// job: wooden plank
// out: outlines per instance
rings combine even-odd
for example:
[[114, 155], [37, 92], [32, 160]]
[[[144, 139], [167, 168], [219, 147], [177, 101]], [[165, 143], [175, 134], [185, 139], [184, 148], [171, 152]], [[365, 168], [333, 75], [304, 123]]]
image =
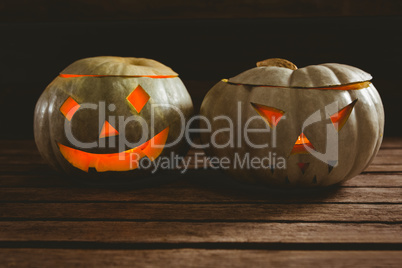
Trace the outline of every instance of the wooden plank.
[[103, 202], [107, 201], [116, 202], [195, 202], [195, 203], [206, 202], [227, 203], [225, 202], [248, 203], [356, 203], [402, 203], [402, 188], [335, 188], [323, 190], [298, 192], [300, 191], [271, 191], [264, 189], [251, 188], [243, 185], [220, 184], [219, 182], [208, 185], [203, 185], [201, 180], [192, 185], [179, 183], [152, 188], [128, 190], [84, 188], [0, 188], [0, 202]]
[[[361, 174], [345, 182], [340, 186], [344, 187], [402, 187], [402, 174], [398, 173], [394, 174], [383, 174], [370, 173], [366, 174]], [[0, 180], [1, 182], [1, 177]]]
[[[62, 178], [57, 172], [50, 172], [47, 174], [0, 174], [0, 187], [35, 187], [39, 188], [50, 187], [67, 187], [65, 188], [77, 187], [77, 185], [70, 181]], [[381, 174], [371, 173], [365, 173], [357, 176], [352, 179], [345, 182], [338, 187], [402, 187], [402, 173]], [[203, 174], [204, 170], [200, 170], [199, 173]], [[214, 176], [215, 179], [217, 176]]]
[[238, 222], [234, 223], [220, 222], [156, 222], [88, 221], [78, 221], [74, 222], [62, 221], [5, 221], [0, 223], [0, 242], [5, 246], [5, 242], [29, 241], [42, 242], [87, 242], [110, 243], [133, 243], [137, 244], [146, 243], [269, 243], [377, 243], [402, 243], [402, 226], [398, 224], [360, 223], [268, 223]]
[[17, 203], [6, 203], [1, 205], [0, 214], [0, 220], [60, 220], [119, 220], [142, 221], [255, 221], [266, 221], [317, 222], [321, 221], [344, 222], [375, 222], [402, 223], [402, 205], [379, 205], [357, 204], [188, 204], [130, 203]]
[[46, 174], [42, 175], [36, 174], [0, 174], [0, 187], [71, 187], [75, 184], [67, 180], [63, 180], [58, 173], [53, 173], [51, 174]]
[[0, 187], [71, 187], [75, 185], [67, 180], [61, 178], [59, 173], [53, 172], [55, 173], [43, 174], [44, 175], [36, 174], [0, 174]]
[[281, 17], [306, 17], [339, 16], [376, 16], [401, 15], [402, 5], [396, 0], [388, 0], [356, 1], [348, 0], [340, 2], [335, 0], [320, 1], [308, 0], [260, 1], [256, 0], [213, 1], [205, 2], [178, 0], [168, 2], [160, 0], [156, 0], [151, 2], [115, 0], [112, 4], [105, 0], [94, 2], [86, 0], [75, 2], [57, 0], [50, 2], [43, 0], [35, 1], [35, 5], [29, 1], [17, 1], [5, 0], [0, 9], [1, 22], [62, 21], [134, 20], [145, 19], [191, 19], [254, 18]]
[[400, 164], [392, 165], [394, 164], [388, 165], [382, 165], [384, 164], [376, 165], [373, 164], [364, 170], [364, 172], [371, 172], [380, 173], [389, 172], [393, 172], [397, 173], [398, 172], [402, 172], [402, 165]]
[[402, 163], [402, 149], [396, 148], [392, 149], [386, 148], [381, 148], [381, 149], [376, 156], [371, 164], [372, 165], [401, 165]]
[[0, 164], [1, 162], [0, 168], [6, 166], [10, 166], [10, 170], [12, 168], [18, 169], [18, 166], [22, 167], [22, 168], [27, 165], [28, 166], [36, 165], [40, 166], [44, 166], [47, 164], [46, 163], [41, 156], [30, 154], [32, 155], [28, 155], [22, 156], [16, 155], [0, 156]]
[[181, 249], [159, 250], [107, 250], [53, 249], [0, 249], [0, 258], [4, 266], [27, 267], [131, 267], [245, 267], [355, 267], [399, 267], [402, 262], [402, 255], [400, 251], [345, 251], [339, 250], [326, 251], [320, 250], [312, 251], [300, 250], [296, 251], [284, 250], [239, 250], [217, 249]]
[[[47, 164], [43, 163], [41, 159], [32, 161], [37, 163], [33, 163], [27, 162], [23, 160], [16, 160], [15, 162], [8, 164], [4, 163], [0, 163], [0, 172], [4, 174], [30, 174], [34, 173], [39, 174], [53, 173], [53, 169], [48, 166]], [[371, 172], [376, 173], [402, 173], [402, 164], [372, 164], [362, 172], [369, 173]], [[197, 165], [193, 164], [194, 159], [189, 163], [188, 169], [204, 168], [204, 162], [199, 161]], [[210, 167], [207, 163], [206, 167]], [[396, 158], [398, 162], [400, 159]]]
[[[6, 165], [5, 163], [0, 164], [0, 172], [3, 174], [7, 174], [9, 175], [14, 174], [18, 175], [25, 174], [54, 174], [54, 170], [46, 164], [35, 164], [27, 163], [24, 161], [20, 161], [20, 163], [14, 163]], [[392, 164], [388, 165], [380, 164], [372, 164], [362, 172], [367, 173], [402, 173], [402, 164]], [[210, 164], [204, 164], [204, 162], [198, 162], [197, 166], [190, 162], [188, 166], [189, 170], [201, 169], [202, 170], [204, 166], [210, 168]], [[39, 162], [43, 160], [39, 160]]]
[[29, 139], [31, 140], [0, 140], [0, 155], [4, 155], [17, 154], [21, 155], [21, 154], [25, 155], [26, 154], [32, 154], [39, 155], [39, 153], [36, 147], [34, 140]]
[[0, 163], [0, 172], [3, 174], [43, 174], [54, 173], [52, 168], [46, 164], [33, 164], [25, 162], [22, 161], [20, 164], [8, 164]]
[[383, 149], [390, 148], [402, 148], [402, 138], [400, 137], [384, 137], [384, 139], [381, 145], [382, 150]]

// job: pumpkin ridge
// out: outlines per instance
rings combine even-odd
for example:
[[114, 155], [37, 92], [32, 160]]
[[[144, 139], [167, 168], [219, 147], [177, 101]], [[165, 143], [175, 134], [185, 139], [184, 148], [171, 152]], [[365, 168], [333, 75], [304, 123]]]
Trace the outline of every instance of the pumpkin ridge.
[[[379, 94], [378, 93], [375, 89], [373, 85], [371, 85], [368, 91], [369, 95], [370, 93], [371, 99], [380, 98]], [[383, 137], [383, 129], [381, 132], [381, 127], [379, 127], [379, 134], [381, 138], [377, 140], [377, 143], [373, 151], [373, 152], [377, 152], [381, 145]], [[371, 158], [367, 163], [364, 169], [364, 170], [370, 165], [374, 158], [375, 158], [376, 154], [374, 153]], [[378, 113], [376, 113], [377, 120], [379, 120], [381, 116], [380, 115], [381, 111], [379, 111], [377, 110]]]
[[65, 68], [60, 74], [94, 75], [131, 76], [153, 76], [158, 75], [167, 76], [175, 76], [179, 75], [169, 67], [161, 63], [151, 59], [130, 57], [129, 58], [109, 56], [101, 56], [99, 57], [95, 57], [78, 60]]
[[[355, 80], [368, 81], [372, 79], [371, 75], [355, 67], [343, 64], [338, 64], [326, 63], [320, 65], [330, 69], [337, 77], [340, 81], [355, 79]], [[345, 69], [348, 71], [343, 70], [341, 69]]]
[[87, 77], [93, 77], [97, 78], [110, 77], [129, 78], [139, 78], [143, 77], [150, 78], [159, 79], [170, 78], [174, 78], [179, 76], [177, 75], [92, 75], [72, 74], [64, 74], [60, 73], [59, 76], [59, 77], [64, 78], [68, 78]]
[[229, 82], [259, 86], [271, 85], [272, 86], [281, 86], [289, 88], [305, 88], [312, 87], [317, 88], [369, 81], [373, 78], [371, 75], [355, 67], [342, 64], [330, 63], [324, 63], [326, 64], [311, 65], [294, 70], [287, 68], [275, 66], [269, 66], [255, 67], [239, 74], [229, 79]]
[[[335, 84], [338, 85], [343, 85], [346, 83], [342, 82], [342, 78], [341, 80], [339, 76], [340, 73], [335, 72], [332, 68], [329, 68], [331, 67], [323, 64], [320, 65], [316, 65], [319, 66], [321, 66], [319, 67], [323, 69], [321, 70], [325, 70], [325, 69], [329, 71], [332, 77], [333, 75], [336, 79], [337, 80]], [[312, 77], [314, 77], [313, 75]]]

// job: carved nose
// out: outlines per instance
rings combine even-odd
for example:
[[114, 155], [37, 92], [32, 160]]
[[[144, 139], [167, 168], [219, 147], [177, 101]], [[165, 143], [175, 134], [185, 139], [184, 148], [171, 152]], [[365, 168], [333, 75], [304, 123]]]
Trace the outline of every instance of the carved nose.
[[106, 137], [119, 135], [119, 133], [109, 122], [105, 120], [105, 121], [102, 127], [99, 138], [104, 138]]
[[309, 153], [306, 148], [307, 147], [314, 149], [314, 147], [310, 141], [308, 139], [303, 133], [301, 133], [296, 141], [294, 146], [291, 152], [291, 155], [296, 154], [307, 154]]

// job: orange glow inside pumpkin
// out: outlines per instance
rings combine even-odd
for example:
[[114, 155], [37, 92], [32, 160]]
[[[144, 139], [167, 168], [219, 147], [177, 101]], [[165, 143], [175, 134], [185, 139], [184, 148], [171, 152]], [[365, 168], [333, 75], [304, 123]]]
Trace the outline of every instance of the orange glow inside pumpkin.
[[129, 94], [129, 95], [127, 98], [128, 102], [133, 106], [138, 113], [139, 113], [148, 101], [150, 98], [150, 97], [143, 88], [139, 85]]
[[[361, 82], [353, 83], [345, 85], [334, 86], [322, 87], [292, 87], [290, 88], [299, 89], [305, 89], [324, 90], [346, 90], [344, 91], [353, 90], [358, 90], [366, 88], [370, 86], [371, 82], [367, 81], [363, 82]], [[236, 85], [243, 85], [257, 87], [265, 87], [282, 88], [286, 88], [288, 87], [280, 86], [260, 85], [244, 84], [229, 82], [229, 80], [227, 79], [222, 79], [221, 81], [229, 84]]]
[[366, 82], [361, 82], [344, 85], [338, 86], [320, 87], [316, 88], [312, 88], [310, 89], [315, 89], [332, 90], [357, 90], [369, 87], [369, 86], [371, 83], [372, 82], [364, 81]]
[[72, 118], [75, 113], [79, 108], [80, 106], [73, 98], [69, 97], [67, 99], [60, 108], [61, 113], [67, 118], [67, 120], [71, 121]]
[[167, 139], [169, 131], [169, 127], [167, 127], [148, 141], [134, 148], [119, 153], [105, 154], [98, 154], [81, 151], [58, 143], [59, 148], [61, 153], [66, 160], [75, 167], [88, 173], [89, 168], [95, 168], [98, 172], [113, 171], [126, 171], [138, 168], [138, 161], [146, 155], [152, 162], [159, 156], [163, 149]]
[[305, 133], [301, 133], [298, 137], [293, 148], [291, 152], [291, 155], [296, 154], [307, 154], [309, 153], [306, 148], [307, 147], [314, 149], [313, 145], [312, 144], [304, 134]]
[[102, 127], [101, 132], [99, 137], [101, 138], [105, 138], [106, 137], [119, 135], [119, 132], [112, 126], [111, 125], [108, 121], [105, 121]]
[[280, 120], [284, 113], [284, 111], [271, 107], [266, 106], [259, 104], [251, 103], [260, 116], [262, 116], [271, 128], [277, 127], [276, 126]]
[[330, 118], [334, 126], [337, 131], [340, 131], [345, 124], [349, 117], [357, 101], [357, 99], [336, 113], [330, 116]]

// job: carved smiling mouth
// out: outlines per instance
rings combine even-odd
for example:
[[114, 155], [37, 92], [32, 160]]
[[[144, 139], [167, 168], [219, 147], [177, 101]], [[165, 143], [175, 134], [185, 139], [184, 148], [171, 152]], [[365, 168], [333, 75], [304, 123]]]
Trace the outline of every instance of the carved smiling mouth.
[[165, 145], [169, 131], [169, 126], [149, 140], [142, 144], [136, 147], [119, 153], [101, 154], [89, 153], [63, 145], [58, 143], [59, 148], [61, 153], [66, 160], [75, 167], [88, 173], [89, 168], [95, 168], [97, 172], [116, 171], [129, 171], [138, 168], [138, 161], [146, 155], [153, 162], [161, 153]]

